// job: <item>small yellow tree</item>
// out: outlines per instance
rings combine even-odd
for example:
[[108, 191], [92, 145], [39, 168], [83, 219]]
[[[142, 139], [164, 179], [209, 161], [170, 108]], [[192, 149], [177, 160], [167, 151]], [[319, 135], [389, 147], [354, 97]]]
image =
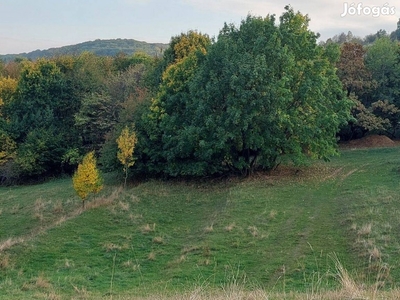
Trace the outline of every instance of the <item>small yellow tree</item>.
[[90, 193], [97, 193], [103, 188], [102, 184], [102, 180], [96, 165], [96, 159], [94, 155], [94, 150], [85, 155], [82, 162], [78, 166], [77, 170], [73, 176], [73, 184], [74, 188], [79, 196], [82, 200], [82, 206], [84, 209], [84, 204], [85, 200]]
[[126, 126], [122, 131], [120, 135], [116, 141], [117, 141], [118, 146], [119, 150], [117, 154], [117, 156], [119, 160], [123, 166], [123, 169], [125, 173], [125, 177], [124, 186], [126, 186], [127, 179], [128, 175], [128, 168], [134, 165], [134, 160], [133, 155], [136, 143], [137, 143], [137, 139], [136, 135], [134, 131], [130, 132], [129, 128]]
[[0, 131], [0, 166], [5, 163], [9, 160], [15, 157], [16, 149], [16, 144], [8, 135], [3, 132]]

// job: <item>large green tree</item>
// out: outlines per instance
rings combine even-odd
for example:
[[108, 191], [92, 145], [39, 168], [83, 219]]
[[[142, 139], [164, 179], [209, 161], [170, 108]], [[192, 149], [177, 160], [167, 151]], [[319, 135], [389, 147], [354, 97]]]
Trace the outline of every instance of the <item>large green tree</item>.
[[365, 88], [362, 93], [356, 93], [361, 105], [364, 109], [359, 110], [356, 116], [357, 121], [355, 125], [362, 128], [363, 132], [373, 131], [386, 134], [395, 138], [399, 121], [400, 95], [400, 48], [397, 42], [390, 40], [388, 36], [384, 35], [379, 38], [371, 45], [366, 48], [366, 52], [364, 56], [365, 65], [372, 78], [372, 86]]
[[273, 168], [283, 158], [290, 158], [298, 163], [306, 157], [326, 158], [336, 153], [336, 133], [339, 126], [349, 118], [350, 102], [346, 99], [335, 69], [335, 61], [339, 58], [316, 44], [317, 36], [308, 29], [309, 18], [295, 11], [290, 7], [286, 7], [286, 11], [281, 17], [278, 26], [274, 16], [263, 18], [248, 16], [237, 29], [234, 25], [225, 25], [221, 31], [216, 42], [209, 47], [206, 55], [188, 56], [179, 64], [175, 64], [176, 72], [166, 72], [157, 105], [153, 105], [151, 117], [157, 121], [153, 144], [159, 143], [150, 160], [159, 164], [160, 170], [169, 175], [205, 175], [233, 170], [248, 173], [258, 166], [267, 169]]
[[372, 78], [376, 81], [377, 85], [371, 96], [370, 103], [382, 100], [387, 100], [400, 108], [400, 47], [396, 41], [392, 41], [387, 37], [383, 37], [376, 40], [375, 43], [367, 48], [365, 59], [365, 63], [368, 69], [372, 73]]
[[54, 61], [41, 59], [36, 62], [24, 61], [15, 96], [6, 108], [8, 121], [6, 130], [17, 144], [17, 151], [16, 160], [23, 175], [36, 175], [46, 173], [60, 173], [62, 164], [62, 157], [70, 148], [75, 146], [77, 142], [73, 127], [74, 123], [73, 115], [76, 111], [78, 106], [77, 100], [73, 95], [71, 87], [65, 79], [64, 75]]
[[[193, 31], [171, 38], [170, 46], [165, 52], [163, 60], [164, 71], [162, 74], [162, 79], [157, 93], [153, 99], [150, 108], [150, 112], [144, 115], [142, 120], [137, 125], [138, 134], [144, 136], [144, 138], [139, 138], [138, 150], [142, 155], [142, 159], [138, 161], [138, 166], [141, 166], [140, 162], [145, 162], [147, 170], [151, 172], [172, 174], [177, 175], [182, 173], [177, 169], [175, 159], [180, 156], [182, 151], [190, 155], [191, 151], [186, 149], [182, 149], [181, 143], [186, 143], [186, 140], [181, 138], [180, 133], [190, 120], [183, 120], [188, 117], [187, 108], [191, 96], [190, 91], [190, 85], [199, 66], [199, 62], [205, 54], [211, 43], [210, 38], [206, 35]], [[169, 164], [171, 160], [175, 162]]]

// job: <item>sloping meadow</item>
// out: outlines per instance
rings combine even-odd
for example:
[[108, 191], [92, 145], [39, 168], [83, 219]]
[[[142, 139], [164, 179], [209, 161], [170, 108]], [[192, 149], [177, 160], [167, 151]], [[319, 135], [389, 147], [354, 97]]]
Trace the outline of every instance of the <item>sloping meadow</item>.
[[38, 298], [43, 299], [114, 297], [132, 299], [139, 296], [162, 295], [173, 298], [180, 296], [229, 299], [229, 293], [264, 297], [296, 299], [296, 293], [307, 295], [321, 295], [325, 290], [342, 291], [346, 288], [346, 297], [360, 296], [370, 285], [375, 293], [381, 289], [396, 288], [400, 277], [398, 254], [400, 249], [399, 238], [400, 220], [399, 215], [400, 148], [344, 151], [341, 156], [327, 163], [315, 163], [307, 167], [283, 166], [270, 173], [260, 173], [248, 178], [228, 178], [198, 182], [166, 181], [149, 181], [123, 188], [110, 176], [106, 177], [104, 190], [97, 196], [88, 200], [84, 210], [69, 178], [56, 180], [34, 186], [0, 187], [0, 299]]

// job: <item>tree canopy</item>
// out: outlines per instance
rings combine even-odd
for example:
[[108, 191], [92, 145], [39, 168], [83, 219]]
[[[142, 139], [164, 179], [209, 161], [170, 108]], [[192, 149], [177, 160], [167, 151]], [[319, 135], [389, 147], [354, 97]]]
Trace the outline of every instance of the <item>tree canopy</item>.
[[88, 52], [72, 55], [64, 55], [32, 61], [20, 59], [0, 63], [0, 180], [13, 176], [24, 179], [74, 172], [85, 153], [94, 151], [102, 170], [116, 170], [120, 168], [118, 139], [125, 128], [135, 128], [134, 163], [124, 163], [126, 180], [128, 174], [151, 176], [207, 176], [226, 173], [250, 174], [256, 170], [269, 170], [284, 162], [302, 163], [310, 158], [325, 159], [337, 154], [337, 140], [355, 138], [370, 133], [378, 133], [397, 138], [400, 118], [400, 50], [395, 33], [389, 34], [382, 30], [363, 39], [356, 37], [350, 32], [336, 36], [324, 43], [317, 43], [318, 35], [309, 29], [310, 18], [287, 5], [282, 16], [269, 15], [265, 17], [247, 16], [239, 25], [225, 24], [217, 37], [213, 38], [194, 30], [174, 36], [165, 51], [154, 57], [139, 51], [132, 55], [120, 52], [113, 56], [101, 56]]
[[[316, 44], [317, 36], [308, 29], [308, 18], [286, 6], [286, 11], [281, 17], [278, 26], [274, 16], [264, 18], [249, 16], [241, 24], [239, 28], [226, 24], [220, 33], [216, 42], [207, 47], [206, 52], [199, 51], [172, 65], [165, 71], [159, 95], [151, 107], [151, 121], [147, 130], [151, 150], [160, 149], [149, 153], [151, 163], [163, 166], [155, 169], [172, 176], [214, 174], [233, 170], [248, 173], [257, 167], [271, 169], [284, 157], [299, 162], [306, 156], [325, 158], [336, 153], [336, 133], [340, 125], [348, 121], [350, 104], [343, 92], [341, 83], [336, 74], [335, 66], [325, 53], [323, 48]], [[176, 72], [169, 72], [173, 67]]]

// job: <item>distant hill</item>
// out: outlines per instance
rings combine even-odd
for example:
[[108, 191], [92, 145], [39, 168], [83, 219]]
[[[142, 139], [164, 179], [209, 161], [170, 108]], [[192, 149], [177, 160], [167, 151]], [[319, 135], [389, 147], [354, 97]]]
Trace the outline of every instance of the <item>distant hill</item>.
[[14, 54], [0, 55], [0, 59], [7, 62], [15, 59], [16, 58], [26, 58], [34, 60], [45, 57], [51, 57], [63, 55], [75, 55], [86, 51], [94, 53], [100, 56], [113, 56], [122, 52], [128, 55], [130, 55], [136, 52], [144, 52], [152, 56], [159, 55], [168, 47], [168, 44], [158, 43], [148, 43], [131, 39], [116, 39], [102, 40], [98, 39], [94, 41], [89, 41], [73, 45], [65, 46], [57, 48], [52, 48], [45, 50], [37, 50], [27, 53]]

